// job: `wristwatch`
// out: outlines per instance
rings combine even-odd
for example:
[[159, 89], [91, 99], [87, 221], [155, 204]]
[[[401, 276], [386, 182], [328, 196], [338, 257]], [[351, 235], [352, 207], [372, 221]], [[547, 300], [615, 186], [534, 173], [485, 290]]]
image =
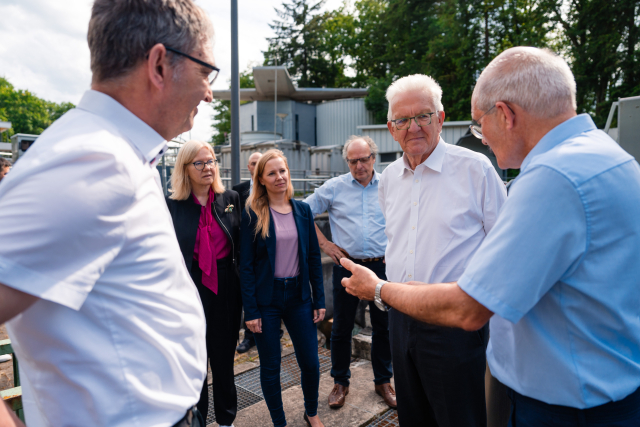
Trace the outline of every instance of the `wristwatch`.
[[389, 307], [385, 304], [384, 303], [381, 298], [381, 290], [382, 286], [386, 283], [388, 283], [388, 281], [381, 281], [376, 285], [374, 302], [378, 309], [382, 311], [388, 311]]

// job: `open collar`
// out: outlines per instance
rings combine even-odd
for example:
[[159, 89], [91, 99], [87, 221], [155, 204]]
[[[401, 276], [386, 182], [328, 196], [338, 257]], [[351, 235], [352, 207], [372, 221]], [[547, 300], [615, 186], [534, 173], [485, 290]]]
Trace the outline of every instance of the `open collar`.
[[[440, 138], [435, 148], [428, 158], [418, 166], [423, 165], [434, 171], [439, 173], [441, 172], [444, 159], [446, 152], [446, 144], [442, 138]], [[399, 176], [401, 176], [407, 171], [413, 172], [407, 158], [405, 153], [402, 157], [403, 161], [403, 167], [400, 171]]]
[[100, 117], [112, 123], [118, 129], [121, 134], [140, 154], [144, 162], [152, 165], [165, 153], [167, 144], [163, 137], [143, 121], [110, 96], [98, 91], [92, 90], [87, 90], [83, 96], [77, 108], [87, 111]]

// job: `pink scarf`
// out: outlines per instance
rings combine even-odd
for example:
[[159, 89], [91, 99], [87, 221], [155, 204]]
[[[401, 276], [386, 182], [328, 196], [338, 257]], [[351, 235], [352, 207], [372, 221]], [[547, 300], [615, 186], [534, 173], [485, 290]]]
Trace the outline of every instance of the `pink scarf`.
[[[199, 266], [202, 271], [202, 284], [216, 294], [218, 293], [218, 283], [217, 264], [216, 260], [224, 258], [230, 254], [231, 250], [231, 246], [228, 237], [214, 219], [212, 213], [212, 207], [215, 197], [215, 193], [210, 188], [208, 202], [203, 206], [201, 206], [201, 211], [194, 251], [194, 260], [197, 261]], [[200, 204], [195, 195], [193, 195], [194, 201]]]

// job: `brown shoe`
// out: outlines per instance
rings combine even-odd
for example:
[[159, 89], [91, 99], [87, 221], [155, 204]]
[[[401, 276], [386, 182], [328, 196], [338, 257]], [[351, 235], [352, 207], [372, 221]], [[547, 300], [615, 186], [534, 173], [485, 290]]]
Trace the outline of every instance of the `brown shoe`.
[[382, 396], [386, 404], [393, 409], [397, 409], [396, 395], [395, 391], [389, 382], [385, 384], [375, 385], [375, 390], [378, 395]]
[[345, 403], [345, 399], [349, 392], [349, 388], [339, 384], [335, 384], [333, 389], [328, 398], [328, 403], [331, 408], [341, 408]]

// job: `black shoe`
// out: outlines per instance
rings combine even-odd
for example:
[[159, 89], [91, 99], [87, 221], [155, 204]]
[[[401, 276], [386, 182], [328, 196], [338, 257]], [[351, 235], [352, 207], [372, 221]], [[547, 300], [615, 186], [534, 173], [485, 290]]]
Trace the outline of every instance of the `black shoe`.
[[245, 339], [237, 346], [236, 351], [241, 354], [248, 352], [251, 348], [255, 346], [255, 341], [250, 339]]

